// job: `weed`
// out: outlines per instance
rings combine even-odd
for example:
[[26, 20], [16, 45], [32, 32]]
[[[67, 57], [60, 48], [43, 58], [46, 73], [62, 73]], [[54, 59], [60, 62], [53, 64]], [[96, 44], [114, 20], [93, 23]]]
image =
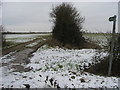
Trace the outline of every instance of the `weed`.
[[63, 66], [59, 64], [58, 63], [59, 68], [63, 68]]
[[75, 79], [75, 76], [71, 76], [72, 79]]

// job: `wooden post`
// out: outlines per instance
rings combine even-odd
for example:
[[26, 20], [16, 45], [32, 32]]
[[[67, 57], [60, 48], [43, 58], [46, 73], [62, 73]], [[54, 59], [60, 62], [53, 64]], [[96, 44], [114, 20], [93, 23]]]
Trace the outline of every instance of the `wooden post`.
[[111, 74], [112, 65], [113, 55], [114, 48], [115, 36], [115, 32], [116, 20], [116, 15], [114, 15], [114, 16], [109, 18], [109, 21], [113, 21], [113, 27], [112, 36], [111, 40], [112, 38], [111, 42], [110, 53], [109, 59], [109, 63], [108, 76], [112, 75]]

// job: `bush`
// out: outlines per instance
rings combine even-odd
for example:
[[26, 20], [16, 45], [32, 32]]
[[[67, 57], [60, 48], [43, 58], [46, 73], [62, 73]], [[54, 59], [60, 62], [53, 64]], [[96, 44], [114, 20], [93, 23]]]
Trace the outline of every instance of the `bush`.
[[78, 46], [82, 44], [85, 40], [82, 36], [82, 31], [81, 33], [82, 25], [83, 21], [84, 23], [84, 18], [80, 16], [80, 14], [72, 5], [65, 3], [61, 3], [63, 4], [59, 5], [52, 9], [52, 13], [51, 11], [50, 15], [52, 19], [54, 24], [53, 29], [53, 38], [57, 40], [62, 43], [63, 46], [67, 44], [74, 45]]

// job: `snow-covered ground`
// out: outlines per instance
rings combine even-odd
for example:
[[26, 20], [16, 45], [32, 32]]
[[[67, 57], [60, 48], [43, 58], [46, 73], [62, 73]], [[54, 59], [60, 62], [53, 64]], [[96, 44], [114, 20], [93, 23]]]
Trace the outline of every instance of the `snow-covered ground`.
[[101, 46], [101, 47], [105, 46], [109, 46], [109, 42], [111, 37], [109, 36], [111, 35], [104, 34], [98, 35], [100, 34], [83, 34], [83, 35], [85, 38], [95, 42], [97, 44]]
[[56, 70], [54, 71], [72, 70], [76, 71], [83, 70], [86, 66], [86, 68], [90, 66], [90, 65], [94, 65], [94, 64], [99, 62], [99, 60], [95, 60], [98, 58], [96, 57], [102, 58], [106, 56], [108, 54], [105, 52], [101, 52], [94, 49], [87, 49], [75, 50], [63, 49], [59, 48], [55, 48], [45, 49], [46, 50], [39, 48], [41, 49], [36, 50], [38, 51], [34, 53], [34, 57], [31, 58], [31, 62], [28, 66], [32, 67], [34, 70], [41, 69], [43, 70], [41, 71], [52, 70], [50, 71], [54, 70], [52, 71]]
[[49, 34], [8, 34], [6, 35], [5, 36], [6, 40], [9, 41], [16, 42], [17, 43], [21, 43], [31, 41], [37, 38], [38, 37], [47, 35], [51, 35]]
[[24, 72], [22, 73], [18, 72], [14, 72], [6, 66], [4, 67], [0, 67], [0, 70], [3, 70], [2, 74], [0, 76], [2, 76], [2, 82], [0, 85], [0, 86], [5, 87], [16, 87], [21, 88], [25, 87], [24, 84], [29, 84], [31, 88], [47, 88], [51, 87], [64, 88], [99, 88], [97, 87], [106, 88], [104, 87], [111, 88], [118, 87], [118, 78], [114, 77], [105, 77], [96, 75], [86, 72], [83, 71], [83, 70], [91, 65], [93, 65], [100, 62], [100, 60], [97, 60], [97, 58], [101, 58], [101, 60], [106, 56], [107, 56], [107, 52], [95, 50], [96, 49], [88, 49], [74, 50], [62, 49], [57, 47], [55, 48], [48, 48], [45, 46], [44, 46], [40, 48], [34, 53], [32, 58], [30, 58], [30, 63], [26, 66], [24, 67], [30, 67], [32, 70], [28, 72]]
[[39, 40], [37, 41], [27, 45], [26, 47], [32, 47], [36, 45], [42, 41], [43, 40]]
[[[2, 57], [0, 57], [0, 63], [8, 63], [13, 60], [14, 60], [15, 57], [10, 56], [15, 53], [17, 52], [15, 51], [13, 52], [8, 53], [10, 54], [5, 55]], [[9, 60], [8, 58], [9, 56]]]
[[32, 47], [43, 41], [47, 40], [45, 39], [41, 39], [43, 40], [39, 40], [30, 44], [29, 44], [25, 47]]

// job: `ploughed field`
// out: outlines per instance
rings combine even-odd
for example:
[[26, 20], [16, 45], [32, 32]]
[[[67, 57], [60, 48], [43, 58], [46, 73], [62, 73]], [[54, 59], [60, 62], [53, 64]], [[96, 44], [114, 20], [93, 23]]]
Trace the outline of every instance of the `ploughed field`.
[[[13, 34], [6, 36], [6, 40], [12, 42], [16, 43], [16, 44], [9, 47], [5, 47], [5, 50], [11, 48], [19, 46], [20, 49], [17, 50], [17, 49], [2, 56], [0, 60], [1, 65], [0, 68], [1, 73], [0, 74], [1, 79], [0, 84], [1, 87], [8, 88], [25, 88], [27, 84], [29, 86], [31, 87], [29, 88], [117, 88], [118, 86], [118, 78], [116, 77], [111, 77], [96, 75], [84, 71], [84, 69], [88, 68], [91, 66], [101, 62], [107, 55], [108, 57], [108, 53], [104, 48], [100, 50], [96, 49], [66, 49], [57, 47], [51, 47], [47, 44], [47, 40], [51, 39], [51, 35], [32, 34], [18, 35]], [[111, 35], [106, 35], [106, 38], [104, 35], [100, 34], [96, 35], [97, 34], [84, 34], [83, 36], [90, 41], [94, 42], [102, 46], [103, 47], [108, 46], [107, 41], [110, 36]], [[20, 46], [23, 42], [25, 44], [24, 45], [20, 47]]]

